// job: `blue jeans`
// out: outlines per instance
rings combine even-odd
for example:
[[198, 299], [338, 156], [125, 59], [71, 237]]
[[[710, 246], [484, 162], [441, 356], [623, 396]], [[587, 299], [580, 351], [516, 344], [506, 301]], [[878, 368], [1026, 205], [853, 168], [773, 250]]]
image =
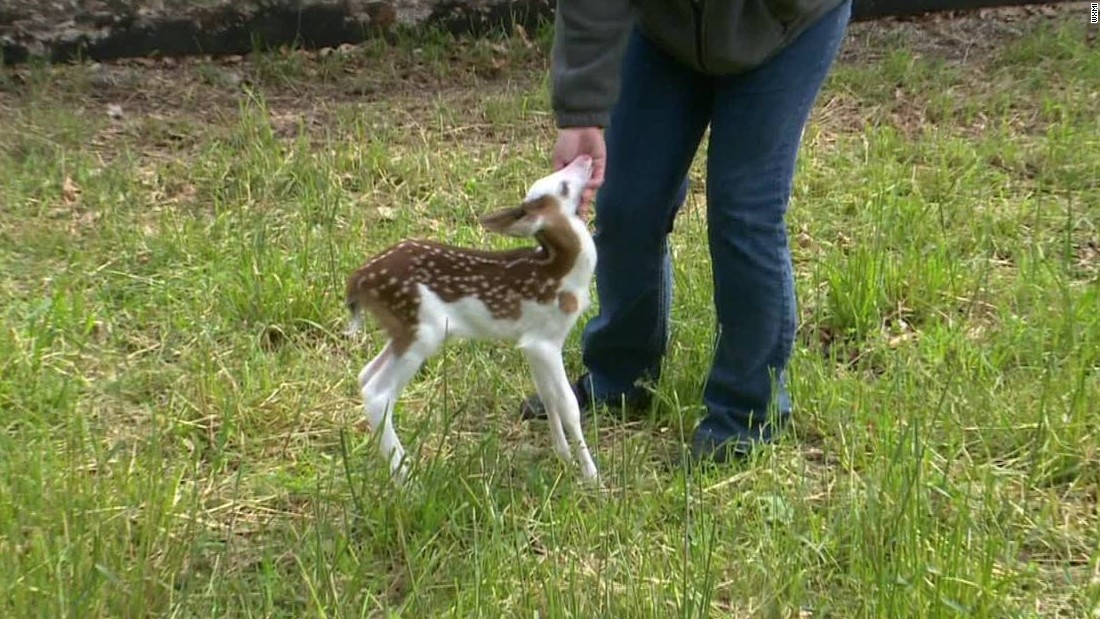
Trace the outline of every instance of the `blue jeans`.
[[706, 182], [708, 240], [712, 266], [718, 332], [715, 352], [703, 396], [707, 414], [696, 431], [696, 441], [747, 447], [757, 440], [768, 440], [792, 410], [785, 378], [796, 326], [796, 300], [785, 218], [803, 128], [844, 35], [851, 11], [850, 1], [827, 14], [766, 64], [742, 75], [715, 77], [697, 73], [669, 57], [635, 30], [624, 55], [621, 92], [605, 134], [608, 151], [605, 183], [598, 193], [595, 208], [599, 313], [586, 324], [583, 335], [583, 361], [590, 374], [591, 398], [612, 403], [638, 396], [637, 380], [658, 379], [667, 343], [672, 284], [667, 239], [674, 217], [687, 196], [687, 172], [708, 124], [711, 130], [707, 151]]

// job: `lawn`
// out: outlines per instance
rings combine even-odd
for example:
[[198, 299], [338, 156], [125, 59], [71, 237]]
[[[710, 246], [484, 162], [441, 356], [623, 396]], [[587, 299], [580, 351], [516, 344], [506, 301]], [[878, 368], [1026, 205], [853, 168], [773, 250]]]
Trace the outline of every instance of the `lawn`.
[[[676, 261], [672, 343], [654, 409], [641, 420], [598, 414], [585, 428], [608, 488], [595, 493], [556, 460], [544, 422], [520, 422], [517, 403], [533, 388], [519, 352], [490, 344], [450, 343], [410, 386], [398, 411], [398, 432], [414, 458], [419, 486], [397, 493], [363, 431], [355, 375], [382, 343], [376, 324], [354, 338], [345, 337], [344, 277], [370, 254], [407, 235], [500, 248], [518, 244], [477, 227], [476, 216], [520, 200], [529, 182], [546, 171], [554, 135], [546, 88], [547, 32], [470, 42], [426, 35], [322, 53], [268, 52], [245, 58], [19, 68], [0, 75], [0, 569], [0, 617], [946, 617], [1096, 617], [1100, 594], [1100, 62], [1080, 10], [1021, 18], [983, 39], [990, 24], [980, 20], [932, 35], [911, 24], [859, 24], [853, 31], [807, 127], [790, 217], [800, 308], [800, 334], [791, 371], [796, 421], [782, 439], [739, 466], [688, 471], [681, 448], [696, 419], [713, 335], [701, 152], [672, 242]], [[581, 366], [576, 332], [565, 351], [571, 373]]]

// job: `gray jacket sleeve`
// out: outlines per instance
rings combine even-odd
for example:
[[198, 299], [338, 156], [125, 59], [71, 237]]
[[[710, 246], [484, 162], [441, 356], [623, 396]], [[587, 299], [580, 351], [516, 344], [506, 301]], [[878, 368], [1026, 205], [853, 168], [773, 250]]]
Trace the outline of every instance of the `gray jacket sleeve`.
[[632, 25], [630, 0], [558, 0], [555, 13], [555, 24], [551, 64], [551, 101], [558, 128], [589, 126], [605, 127], [619, 91], [620, 77], [620, 64], [628, 34]]

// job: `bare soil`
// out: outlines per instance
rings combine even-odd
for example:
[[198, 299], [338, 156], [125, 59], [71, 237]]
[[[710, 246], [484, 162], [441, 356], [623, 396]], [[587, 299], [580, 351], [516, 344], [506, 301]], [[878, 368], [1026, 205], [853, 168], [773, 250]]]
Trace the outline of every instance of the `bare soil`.
[[[914, 17], [895, 18], [851, 24], [847, 40], [841, 54], [841, 60], [874, 60], [897, 48], [897, 44], [904, 42], [906, 48], [914, 52], [953, 61], [981, 60], [989, 51], [997, 49], [1007, 40], [1015, 39], [1047, 22], [1077, 16], [1083, 21], [1088, 17], [1088, 2], [1060, 2], [1012, 7], [983, 9], [965, 12], [943, 12]], [[1093, 41], [1099, 28], [1088, 31]]]
[[516, 22], [531, 27], [550, 12], [550, 0], [255, 0], [235, 2], [224, 0], [55, 0], [47, 3], [33, 0], [0, 0], [0, 50], [5, 64], [17, 63], [40, 57], [58, 61], [86, 58], [102, 60], [151, 55], [186, 56], [207, 53], [216, 55], [246, 53], [257, 45], [270, 48], [293, 44], [312, 49], [364, 41], [376, 36], [392, 34], [398, 29], [432, 24], [450, 32], [478, 34]]
[[[334, 47], [347, 42], [358, 43], [380, 33], [392, 32], [395, 27], [435, 24], [454, 33], [480, 33], [518, 19], [529, 30], [551, 12], [549, 0], [255, 0], [236, 2], [219, 0], [0, 0], [0, 48], [4, 63], [23, 62], [34, 56], [66, 61], [82, 57], [102, 60], [146, 56], [181, 56], [201, 53], [228, 55], [245, 53], [257, 44], [266, 42], [277, 47], [294, 41], [308, 48]], [[907, 18], [889, 18], [853, 24], [853, 36], [867, 38], [921, 35], [936, 52], [963, 56], [1019, 31], [1020, 25], [1037, 17], [1053, 17], [1068, 11], [1086, 18], [1087, 2], [1059, 2], [964, 12], [946, 12]], [[852, 53], [856, 46], [848, 45], [846, 53]]]
[[[269, 55], [233, 54], [184, 57], [142, 57], [56, 66], [48, 70], [64, 74], [63, 82], [75, 87], [55, 94], [91, 114], [112, 119], [103, 143], [106, 151], [124, 134], [141, 135], [142, 150], [176, 149], [196, 140], [195, 132], [229, 124], [249, 91], [261, 91], [278, 131], [290, 139], [302, 132], [322, 131], [333, 109], [346, 102], [358, 105], [382, 104], [414, 117], [418, 108], [430, 108], [441, 97], [457, 105], [471, 97], [484, 97], [505, 88], [529, 88], [545, 74], [547, 52], [520, 27], [510, 42], [465, 37], [448, 46], [446, 56], [428, 58], [412, 45], [385, 46], [374, 43], [335, 46], [316, 50], [285, 50]], [[1085, 20], [1088, 8], [1085, 1], [1048, 5], [982, 10], [964, 14], [941, 13], [917, 18], [897, 18], [852, 23], [841, 54], [840, 62], [871, 62], [899, 48], [957, 63], [980, 63], [1003, 44], [1048, 22], [1078, 15]], [[18, 30], [26, 36], [45, 36], [59, 28], [94, 28], [96, 23], [125, 11], [212, 15], [222, 0], [167, 0], [146, 3], [93, 0], [39, 2], [32, 0], [0, 0], [0, 38]], [[19, 108], [19, 99], [34, 86], [34, 65], [16, 65], [0, 73], [0, 114]], [[838, 109], [826, 103], [824, 114], [832, 124], [858, 123], [862, 111]], [[469, 131], [492, 132], [487, 127], [471, 126]]]

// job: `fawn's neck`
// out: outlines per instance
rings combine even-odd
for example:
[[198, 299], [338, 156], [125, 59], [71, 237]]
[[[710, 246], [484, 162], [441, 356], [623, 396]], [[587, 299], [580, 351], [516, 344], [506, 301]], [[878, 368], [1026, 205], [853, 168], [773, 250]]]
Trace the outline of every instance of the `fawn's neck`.
[[594, 244], [583, 222], [572, 218], [560, 217], [534, 235], [544, 254], [543, 259], [549, 271], [556, 273], [565, 278], [580, 278], [579, 285], [586, 285], [595, 264], [595, 249]]

